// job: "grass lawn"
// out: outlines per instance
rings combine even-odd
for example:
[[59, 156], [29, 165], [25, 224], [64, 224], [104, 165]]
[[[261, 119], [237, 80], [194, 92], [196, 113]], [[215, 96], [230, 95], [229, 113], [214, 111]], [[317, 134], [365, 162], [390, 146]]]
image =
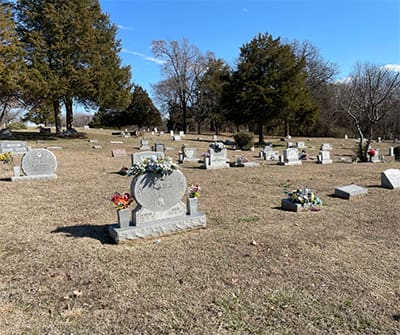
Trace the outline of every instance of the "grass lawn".
[[[198, 183], [203, 188], [198, 207], [207, 214], [207, 228], [163, 237], [118, 244], [113, 244], [106, 227], [117, 222], [117, 215], [110, 199], [114, 192], [129, 192], [131, 178], [116, 173], [124, 166], [130, 166], [130, 153], [138, 151], [140, 138], [122, 138], [111, 135], [111, 130], [85, 130], [87, 136], [79, 139], [64, 139], [43, 136], [39, 139], [34, 133], [18, 133], [18, 139], [26, 139], [32, 148], [62, 146], [62, 150], [52, 150], [57, 158], [57, 180], [49, 181], [42, 180], [11, 182], [12, 166], [0, 164], [0, 335], [23, 334], [80, 335], [91, 334], [400, 334], [400, 191], [380, 188], [380, 172], [390, 168], [399, 168], [400, 164], [388, 156], [385, 163], [351, 163], [355, 139], [294, 138], [293, 142], [304, 141], [309, 155], [315, 158], [321, 143], [332, 143], [334, 165], [317, 165], [314, 160], [305, 161], [302, 166], [278, 166], [276, 162], [259, 160], [257, 152], [228, 150], [228, 157], [244, 156], [261, 164], [255, 168], [232, 168], [220, 170], [203, 170], [198, 162], [185, 162], [179, 166], [189, 184]], [[325, 202], [320, 212], [295, 212], [281, 211], [280, 204], [285, 186], [289, 190], [308, 186]], [[198, 156], [206, 150], [212, 139], [211, 135], [187, 135], [181, 142], [173, 141], [167, 136], [146, 136], [150, 143], [164, 143], [168, 149], [166, 154], [177, 160], [181, 144], [196, 148]], [[352, 183], [368, 188], [368, 195], [348, 200], [333, 197], [334, 188]], [[111, 157], [111, 149], [126, 148], [127, 157]], [[285, 144], [277, 138], [267, 138], [282, 152]], [[386, 142], [376, 145], [384, 155], [393, 143]], [[94, 149], [92, 145], [101, 145], [103, 149]], [[90, 143], [88, 139], [96, 139], [99, 143]], [[109, 141], [124, 141], [115, 145]], [[233, 138], [221, 135], [222, 140]]]

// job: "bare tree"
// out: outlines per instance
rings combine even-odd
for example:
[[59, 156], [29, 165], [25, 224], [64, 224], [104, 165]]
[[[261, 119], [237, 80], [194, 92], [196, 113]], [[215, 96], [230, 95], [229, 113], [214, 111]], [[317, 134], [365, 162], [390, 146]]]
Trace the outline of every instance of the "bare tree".
[[186, 39], [183, 39], [182, 43], [175, 41], [170, 41], [158, 40], [152, 42], [152, 51], [155, 56], [163, 61], [161, 72], [165, 79], [155, 86], [155, 90], [156, 94], [165, 96], [161, 99], [168, 104], [172, 101], [165, 101], [173, 98], [175, 103], [179, 106], [182, 114], [182, 120], [183, 130], [187, 132], [187, 113], [192, 103], [197, 81], [201, 75], [206, 69], [205, 57], [200, 52], [196, 46], [190, 45]]
[[[352, 120], [360, 138], [359, 149], [359, 158], [363, 161], [368, 160], [368, 152], [374, 132], [378, 123], [384, 119], [388, 114], [394, 110], [400, 87], [400, 73], [391, 71], [390, 69], [367, 63], [365, 64], [356, 64], [348, 82], [338, 85], [338, 102], [340, 107]], [[364, 145], [364, 138], [366, 140]]]

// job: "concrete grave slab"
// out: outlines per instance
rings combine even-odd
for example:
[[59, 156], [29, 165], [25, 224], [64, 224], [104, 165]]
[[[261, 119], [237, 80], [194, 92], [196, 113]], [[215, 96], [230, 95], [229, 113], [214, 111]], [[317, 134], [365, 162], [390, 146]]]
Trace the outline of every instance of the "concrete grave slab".
[[351, 199], [355, 197], [368, 194], [368, 189], [354, 184], [350, 184], [352, 185], [348, 185], [335, 188], [335, 196], [345, 199]]

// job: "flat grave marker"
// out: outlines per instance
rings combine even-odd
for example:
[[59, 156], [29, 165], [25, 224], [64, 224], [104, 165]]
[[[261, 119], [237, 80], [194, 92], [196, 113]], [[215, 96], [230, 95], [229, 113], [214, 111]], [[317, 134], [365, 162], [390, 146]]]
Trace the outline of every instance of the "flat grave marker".
[[351, 199], [355, 197], [368, 194], [368, 189], [354, 184], [350, 184], [352, 185], [348, 185], [335, 188], [335, 196], [345, 199]]

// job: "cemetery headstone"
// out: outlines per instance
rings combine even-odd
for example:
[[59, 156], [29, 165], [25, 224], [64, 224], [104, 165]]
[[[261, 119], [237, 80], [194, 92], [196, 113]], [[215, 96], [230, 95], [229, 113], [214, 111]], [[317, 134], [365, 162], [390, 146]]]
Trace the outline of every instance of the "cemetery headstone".
[[21, 160], [21, 166], [24, 176], [18, 176], [14, 175], [11, 179], [13, 181], [27, 180], [38, 179], [56, 179], [57, 177], [55, 173], [57, 166], [57, 161], [55, 155], [50, 151], [46, 149], [34, 149], [24, 154]]
[[170, 234], [177, 232], [206, 227], [206, 215], [202, 213], [189, 214], [185, 204], [181, 201], [187, 188], [186, 178], [180, 170], [175, 170], [170, 174], [162, 177], [152, 173], [146, 173], [134, 177], [131, 183], [131, 193], [137, 202], [137, 206], [132, 212], [132, 220], [129, 226], [120, 227], [119, 225], [110, 225], [109, 232], [114, 241], [118, 243], [122, 241], [140, 239]]
[[150, 150], [149, 141], [145, 139], [141, 139], [140, 141], [140, 145], [139, 149], [142, 150]]
[[170, 132], [170, 136], [173, 137], [174, 135], [174, 131], [172, 129]]
[[332, 148], [331, 144], [327, 143], [323, 143], [321, 146], [320, 150], [325, 151], [332, 150]]
[[297, 141], [297, 145], [296, 143], [298, 149], [301, 149], [306, 148], [305, 143], [306, 142], [300, 141], [298, 143]]
[[165, 145], [161, 143], [158, 143], [154, 144], [153, 150], [157, 152], [164, 152], [165, 150]]
[[284, 165], [300, 165], [303, 163], [301, 162], [303, 161], [299, 160], [299, 156], [298, 149], [296, 148], [288, 148], [283, 151], [283, 159], [277, 164]]
[[368, 194], [368, 189], [354, 184], [350, 184], [352, 185], [343, 186], [335, 188], [335, 196], [345, 199], [351, 199], [355, 197]]
[[394, 189], [400, 188], [400, 170], [398, 169], [388, 169], [381, 173], [381, 185], [383, 188]]
[[27, 145], [27, 143], [22, 141], [0, 141], [0, 153], [4, 153], [9, 152], [15, 154], [23, 154], [29, 151], [30, 149]]
[[197, 161], [196, 152], [196, 148], [190, 147], [186, 147], [185, 146], [184, 151], [185, 160], [192, 161]]
[[227, 150], [225, 146], [224, 146], [222, 142], [216, 142], [212, 144], [211, 144], [207, 152], [208, 154], [205, 158], [205, 168], [208, 169], [215, 169], [226, 168], [230, 166], [227, 162]]
[[126, 157], [127, 155], [126, 150], [124, 149], [113, 149], [112, 152], [112, 157]]
[[394, 147], [390, 147], [389, 150], [389, 156], [393, 157], [394, 155]]
[[331, 158], [330, 157], [330, 151], [326, 150], [322, 150], [317, 157], [317, 163], [322, 164], [332, 164], [333, 162]]
[[185, 136], [184, 131], [179, 131], [179, 135], [180, 137], [184, 137]]
[[132, 165], [137, 164], [138, 164], [143, 161], [147, 158], [151, 158], [155, 160], [156, 160], [159, 158], [163, 158], [165, 157], [164, 152], [161, 152], [150, 151], [146, 152], [142, 152], [134, 153], [131, 155], [131, 161]]
[[173, 135], [173, 140], [176, 141], [181, 141], [181, 136], [179, 135], [175, 135], [174, 137]]

